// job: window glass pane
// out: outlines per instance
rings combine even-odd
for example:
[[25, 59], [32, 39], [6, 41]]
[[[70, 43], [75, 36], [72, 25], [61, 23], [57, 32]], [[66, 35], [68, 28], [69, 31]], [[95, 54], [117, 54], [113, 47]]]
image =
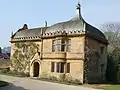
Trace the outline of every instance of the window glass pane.
[[52, 52], [55, 52], [55, 45], [53, 45], [52, 48]]
[[67, 51], [70, 52], [71, 50], [71, 40], [70, 39], [68, 40]]
[[55, 40], [53, 40], [52, 43], [52, 52], [55, 52]]
[[61, 47], [61, 51], [65, 51], [65, 45], [62, 45]]
[[61, 51], [60, 46], [58, 43], [57, 47], [57, 51]]
[[67, 63], [67, 73], [70, 73], [70, 63]]
[[60, 73], [64, 73], [64, 63], [61, 63]]
[[55, 63], [53, 62], [51, 62], [51, 72], [54, 72], [54, 67]]
[[68, 45], [71, 45], [71, 40], [69, 38], [68, 43]]
[[61, 44], [61, 41], [60, 43], [61, 40], [57, 40], [57, 44]]
[[56, 72], [59, 72], [60, 66], [59, 68], [59, 63], [57, 63], [56, 66]]
[[70, 52], [71, 50], [71, 45], [68, 45], [68, 47], [67, 51]]

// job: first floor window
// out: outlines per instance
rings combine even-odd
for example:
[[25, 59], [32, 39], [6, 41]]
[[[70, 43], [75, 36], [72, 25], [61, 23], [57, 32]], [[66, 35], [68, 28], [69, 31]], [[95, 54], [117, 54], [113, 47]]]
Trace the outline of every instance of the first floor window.
[[71, 50], [71, 40], [69, 38], [67, 45], [67, 51], [70, 52]]
[[62, 52], [66, 51], [66, 42], [67, 41], [63, 40], [61, 42], [61, 51], [64, 51]]
[[66, 40], [62, 39], [63, 40], [58, 39], [57, 40], [53, 40], [52, 43], [52, 52], [58, 51], [65, 52], [67, 51], [68, 52], [72, 51], [71, 50], [71, 39]]
[[70, 63], [67, 63], [67, 73], [70, 73]]
[[52, 52], [55, 52], [55, 40], [53, 40], [52, 43]]

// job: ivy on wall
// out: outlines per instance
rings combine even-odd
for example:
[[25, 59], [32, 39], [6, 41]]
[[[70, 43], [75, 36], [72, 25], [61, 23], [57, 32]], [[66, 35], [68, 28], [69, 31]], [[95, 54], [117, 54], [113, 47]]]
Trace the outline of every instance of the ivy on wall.
[[11, 66], [15, 72], [20, 72], [24, 73], [29, 72], [30, 68], [30, 61], [34, 56], [37, 52], [39, 48], [39, 45], [35, 43], [31, 42], [17, 42], [16, 41], [15, 46], [13, 49], [14, 52], [12, 56], [11, 57]]
[[[88, 83], [93, 80], [96, 80], [100, 79], [98, 75], [98, 77], [91, 77], [91, 73], [92, 74], [94, 74], [96, 71], [96, 74], [99, 69], [97, 68], [99, 68], [99, 64], [100, 56], [99, 52], [98, 52], [95, 50], [89, 47], [89, 46], [86, 42], [85, 51], [85, 55], [84, 68], [84, 83]], [[95, 75], [92, 75], [93, 76]]]

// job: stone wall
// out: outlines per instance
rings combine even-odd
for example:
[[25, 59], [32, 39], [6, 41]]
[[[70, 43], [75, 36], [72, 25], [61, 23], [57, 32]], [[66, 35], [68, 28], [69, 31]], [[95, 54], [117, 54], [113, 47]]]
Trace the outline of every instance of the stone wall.
[[[54, 76], [55, 77], [58, 79], [63, 79], [63, 78], [67, 80], [77, 80], [81, 82], [82, 83], [84, 82], [85, 72], [84, 72], [86, 68], [85, 67], [85, 63], [86, 59], [89, 59], [89, 61], [87, 61], [89, 68], [87, 75], [88, 74], [89, 81], [92, 80], [92, 81], [95, 80], [101, 79], [102, 76], [104, 76], [106, 68], [107, 60], [107, 47], [106, 45], [95, 40], [87, 37], [87, 39], [86, 40], [85, 36], [81, 36], [73, 37], [75, 36], [72, 36], [68, 37], [59, 37], [55, 38], [43, 39], [43, 41], [25, 42], [19, 42], [11, 43], [11, 59], [12, 65], [11, 69], [16, 70], [16, 66], [20, 72], [20, 68], [22, 72], [29, 72], [31, 77], [33, 77], [33, 71], [34, 63], [37, 62], [39, 63], [39, 77], [45, 77], [50, 78]], [[62, 39], [71, 39], [71, 52], [52, 52], [52, 40], [57, 39]], [[64, 73], [57, 73], [56, 70], [56, 63], [59, 62], [64, 62], [65, 64]], [[28, 54], [23, 54], [21, 50], [24, 50], [22, 49], [25, 44], [26, 46], [32, 48], [26, 53]], [[55, 71], [53, 72], [51, 72], [51, 62], [55, 62]], [[70, 73], [66, 73], [66, 67], [67, 69], [66, 63], [70, 63]], [[104, 47], [104, 51], [102, 55], [100, 53], [100, 48], [101, 46]], [[104, 66], [101, 74], [101, 65], [103, 65]], [[18, 56], [22, 55], [22, 59]], [[18, 63], [15, 61], [19, 61], [19, 64], [15, 64]], [[22, 68], [18, 66], [22, 66], [21, 65], [25, 68]], [[20, 52], [18, 53], [16, 53], [16, 50]], [[26, 55], [29, 57], [24, 57], [24, 55]], [[21, 46], [22, 44], [23, 46]], [[15, 55], [17, 54], [17, 56]], [[26, 64], [27, 62], [27, 66]], [[16, 45], [17, 44], [19, 45]]]
[[38, 54], [38, 52], [40, 48], [41, 42], [37, 43], [39, 42], [14, 42], [16, 43], [11, 43], [11, 58], [10, 56], [11, 62], [11, 70], [16, 72], [25, 73], [29, 73], [30, 69], [30, 60], [34, 57], [37, 52]]
[[[88, 76], [88, 82], [94, 83], [99, 82], [105, 79], [105, 75], [107, 63], [107, 45], [98, 41], [95, 40], [89, 37], [86, 37], [86, 42], [85, 53], [87, 64], [88, 69], [88, 73], [87, 78]], [[101, 47], [104, 47], [104, 49], [101, 55]], [[102, 72], [101, 70], [102, 68]]]
[[[71, 38], [71, 52], [52, 52], [52, 40], [56, 39], [55, 38], [49, 39], [44, 39], [43, 42], [43, 54], [41, 62], [41, 63], [40, 67], [41, 65], [40, 77], [49, 77], [53, 76], [58, 78], [59, 80], [61, 77], [65, 77], [63, 78], [69, 80], [69, 79], [74, 80], [79, 80], [82, 84], [83, 82], [83, 68], [84, 52], [84, 36], [80, 36], [78, 37], [69, 37], [70, 40]], [[57, 73], [56, 70], [56, 64], [57, 62], [61, 62], [68, 63], [69, 61], [70, 65], [70, 73], [65, 73], [67, 72], [61, 73]], [[55, 62], [55, 72], [51, 72], [51, 62]], [[65, 68], [66, 70], [66, 66], [65, 64]]]

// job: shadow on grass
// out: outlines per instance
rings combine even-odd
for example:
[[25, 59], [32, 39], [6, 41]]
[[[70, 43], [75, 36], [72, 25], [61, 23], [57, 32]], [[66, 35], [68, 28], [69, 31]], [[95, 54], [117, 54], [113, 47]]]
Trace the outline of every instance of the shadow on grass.
[[10, 84], [6, 86], [0, 87], [0, 90], [29, 90], [22, 87], [18, 86], [17, 86], [13, 84], [10, 83]]
[[4, 81], [0, 81], [0, 87], [6, 86], [10, 84], [9, 83]]

